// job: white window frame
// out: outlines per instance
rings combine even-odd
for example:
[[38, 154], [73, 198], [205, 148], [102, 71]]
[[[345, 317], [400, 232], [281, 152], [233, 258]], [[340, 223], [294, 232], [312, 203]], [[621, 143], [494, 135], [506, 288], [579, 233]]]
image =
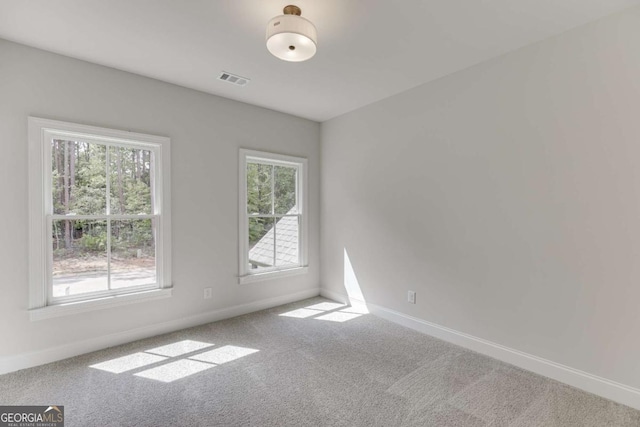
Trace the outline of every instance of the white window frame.
[[[239, 149], [239, 181], [240, 185], [239, 212], [239, 283], [244, 284], [307, 273], [308, 269], [308, 240], [307, 175], [308, 163], [306, 158], [297, 157], [245, 149]], [[267, 271], [251, 272], [248, 268], [249, 237], [248, 226], [250, 216], [247, 211], [247, 165], [250, 161], [268, 165], [294, 167], [298, 170], [298, 180], [296, 194], [300, 217], [298, 251], [299, 249], [299, 264], [294, 266], [284, 266], [280, 268], [275, 267]]]
[[[170, 138], [38, 118], [28, 117], [29, 161], [29, 311], [31, 320], [37, 320], [167, 297], [171, 296], [171, 231], [170, 192]], [[66, 297], [52, 297], [52, 274], [53, 256], [51, 238], [51, 223], [54, 217], [51, 190], [51, 142], [53, 138], [68, 139], [114, 146], [137, 148], [152, 151], [154, 155], [154, 211], [152, 215], [156, 220], [156, 283], [152, 285]], [[126, 219], [138, 219], [139, 215], [120, 216]], [[68, 219], [84, 219], [83, 215], [73, 215]]]

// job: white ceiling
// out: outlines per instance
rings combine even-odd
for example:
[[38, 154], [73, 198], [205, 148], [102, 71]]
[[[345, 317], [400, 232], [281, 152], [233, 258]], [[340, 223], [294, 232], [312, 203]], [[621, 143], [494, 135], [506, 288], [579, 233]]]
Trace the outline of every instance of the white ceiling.
[[[287, 63], [268, 54], [264, 39], [268, 19], [280, 14], [287, 1], [265, 0], [1, 0], [0, 5], [0, 37], [39, 48], [318, 121], [323, 121], [400, 92], [634, 5], [640, 4], [638, 0], [290, 0], [302, 8], [302, 14], [316, 25], [319, 35], [318, 54], [305, 63]], [[248, 86], [240, 87], [216, 80], [222, 69], [252, 79]]]

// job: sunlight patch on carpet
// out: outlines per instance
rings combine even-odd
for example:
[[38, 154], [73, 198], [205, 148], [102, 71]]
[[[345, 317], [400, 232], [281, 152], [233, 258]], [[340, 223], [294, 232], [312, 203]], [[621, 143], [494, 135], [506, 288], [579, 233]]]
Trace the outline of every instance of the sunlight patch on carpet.
[[249, 355], [258, 352], [259, 350], [228, 345], [210, 351], [198, 354], [189, 358], [189, 359], [207, 362], [217, 364], [223, 364]]
[[215, 344], [203, 342], [190, 340], [184, 340], [179, 342], [174, 343], [148, 350], [145, 352], [156, 354], [163, 356], [172, 357], [176, 357], [212, 346]]
[[279, 316], [286, 317], [305, 319], [312, 317], [316, 319], [338, 322], [342, 322], [356, 318], [364, 314], [368, 314], [369, 311], [364, 303], [358, 303], [356, 302], [352, 305], [348, 305], [340, 303], [330, 302], [323, 302], [279, 314]]
[[300, 309], [292, 310], [292, 311], [280, 314], [278, 315], [280, 316], [296, 318], [307, 318], [316, 315], [324, 313], [324, 311], [315, 310], [307, 308], [302, 308]]
[[318, 320], [322, 320], [336, 322], [345, 322], [356, 318], [362, 316], [362, 314], [342, 312], [334, 312], [315, 318]]
[[136, 376], [168, 383], [181, 379], [214, 367], [217, 366], [208, 363], [204, 363], [186, 359], [184, 359], [169, 363], [134, 374]]
[[324, 311], [328, 311], [338, 309], [343, 309], [347, 307], [345, 304], [329, 302], [324, 302], [316, 304], [306, 307], [306, 309], [319, 310]]
[[369, 310], [365, 304], [353, 304], [352, 306], [346, 307], [343, 309], [338, 311], [346, 313], [365, 314], [369, 314]]
[[142, 367], [166, 360], [168, 358], [162, 356], [140, 352], [126, 356], [121, 357], [89, 366], [92, 368], [118, 374], [124, 372]]

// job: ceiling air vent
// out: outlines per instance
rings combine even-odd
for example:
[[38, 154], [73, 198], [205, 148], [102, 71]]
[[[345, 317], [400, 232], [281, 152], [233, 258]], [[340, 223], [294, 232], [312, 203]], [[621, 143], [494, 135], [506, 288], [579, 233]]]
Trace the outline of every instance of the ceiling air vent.
[[218, 78], [220, 80], [224, 81], [240, 86], [245, 86], [249, 83], [250, 79], [236, 75], [226, 72], [223, 71]]

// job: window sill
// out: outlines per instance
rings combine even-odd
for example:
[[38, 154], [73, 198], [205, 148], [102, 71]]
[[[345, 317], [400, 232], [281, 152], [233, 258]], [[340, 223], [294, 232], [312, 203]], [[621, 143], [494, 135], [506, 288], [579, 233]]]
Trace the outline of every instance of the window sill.
[[93, 311], [108, 308], [171, 297], [172, 295], [172, 288], [165, 288], [114, 296], [84, 301], [54, 305], [29, 310], [30, 321], [35, 321], [74, 314]]
[[308, 266], [302, 267], [297, 267], [289, 269], [283, 270], [260, 273], [255, 274], [251, 274], [239, 277], [239, 284], [246, 284], [275, 279], [285, 277], [299, 275], [308, 273]]

